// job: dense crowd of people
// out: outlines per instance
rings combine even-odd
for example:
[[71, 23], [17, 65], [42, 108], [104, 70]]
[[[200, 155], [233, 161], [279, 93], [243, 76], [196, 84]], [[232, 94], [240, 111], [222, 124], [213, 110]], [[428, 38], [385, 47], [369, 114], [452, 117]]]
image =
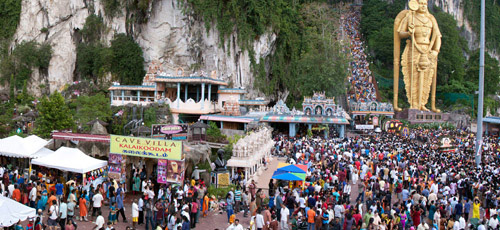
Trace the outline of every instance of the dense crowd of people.
[[358, 102], [363, 102], [376, 101], [376, 90], [372, 82], [373, 80], [372, 74], [369, 68], [369, 63], [367, 60], [367, 56], [364, 49], [364, 43], [361, 39], [361, 35], [359, 31], [360, 19], [360, 10], [352, 10], [344, 15], [343, 26], [344, 33], [348, 36], [350, 43], [350, 54], [352, 58], [350, 65], [351, 74], [349, 78], [349, 82], [351, 85], [353, 93], [349, 94], [349, 99]]
[[[276, 139], [278, 152], [288, 154], [290, 163], [306, 164], [308, 168], [305, 184], [285, 184], [273, 186], [275, 204], [269, 205], [276, 207], [269, 212], [276, 215], [281, 221], [281, 229], [341, 229], [345, 230], [358, 229], [441, 229], [499, 229], [498, 205], [499, 195], [499, 139], [490, 137], [484, 139], [482, 167], [475, 168], [473, 149], [474, 135], [465, 131], [415, 130], [408, 139], [394, 134], [384, 134], [363, 138], [329, 139], [299, 139], [282, 136]], [[443, 140], [454, 148], [440, 148]], [[421, 136], [424, 132], [426, 137], [424, 142]], [[268, 217], [265, 223], [273, 219]]]

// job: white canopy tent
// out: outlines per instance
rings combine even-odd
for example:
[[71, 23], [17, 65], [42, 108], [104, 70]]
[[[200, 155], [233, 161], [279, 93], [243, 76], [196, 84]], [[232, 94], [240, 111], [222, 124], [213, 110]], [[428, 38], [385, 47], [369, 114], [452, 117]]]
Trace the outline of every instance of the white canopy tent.
[[107, 161], [95, 159], [87, 155], [78, 149], [74, 148], [62, 147], [58, 149], [58, 150], [51, 154], [32, 160], [32, 164], [60, 170], [65, 171], [83, 174], [93, 170], [101, 168], [107, 166]]
[[11, 157], [22, 158], [35, 158], [40, 157], [47, 154], [50, 150], [46, 149], [45, 147], [49, 142], [35, 135], [31, 135], [25, 138], [15, 135], [8, 137], [0, 140], [0, 155]]
[[0, 227], [8, 227], [16, 224], [19, 220], [23, 221], [28, 218], [32, 218], [36, 217], [36, 211], [35, 209], [22, 204], [11, 199], [6, 197], [0, 196], [0, 208], [2, 214], [0, 216]]

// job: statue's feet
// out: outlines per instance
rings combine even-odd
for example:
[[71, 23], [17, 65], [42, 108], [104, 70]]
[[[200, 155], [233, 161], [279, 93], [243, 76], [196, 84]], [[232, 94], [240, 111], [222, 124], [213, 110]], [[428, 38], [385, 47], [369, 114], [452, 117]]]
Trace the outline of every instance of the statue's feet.
[[423, 105], [420, 109], [420, 110], [425, 111], [431, 111], [428, 109], [424, 106]]
[[394, 111], [399, 112], [403, 111], [402, 110], [402, 109], [396, 106], [394, 106]]
[[437, 113], [441, 113], [441, 110], [438, 109], [434, 107], [433, 108], [432, 106], [431, 111]]

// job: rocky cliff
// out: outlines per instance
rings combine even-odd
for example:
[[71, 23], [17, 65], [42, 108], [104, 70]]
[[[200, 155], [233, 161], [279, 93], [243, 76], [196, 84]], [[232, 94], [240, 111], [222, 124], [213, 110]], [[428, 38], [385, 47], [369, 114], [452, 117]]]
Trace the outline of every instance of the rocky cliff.
[[[461, 28], [460, 34], [464, 37], [468, 44], [470, 50], [475, 50], [479, 48], [479, 38], [478, 34], [473, 30], [470, 22], [465, 18], [464, 7], [464, 2], [468, 0], [429, 0], [429, 6], [434, 5], [440, 7], [444, 11], [452, 15], [457, 22], [457, 26]], [[486, 50], [490, 55], [500, 61], [500, 56], [496, 50], [491, 50]]]
[[[131, 33], [134, 38], [143, 49], [146, 68], [154, 60], [159, 60], [167, 72], [173, 72], [178, 66], [186, 70], [209, 72], [216, 69], [218, 75], [224, 79], [233, 83], [233, 87], [246, 87], [254, 97], [259, 93], [253, 90], [253, 80], [248, 52], [241, 49], [236, 42], [237, 36], [235, 32], [226, 40], [229, 45], [221, 44], [218, 32], [214, 29], [207, 31], [203, 21], [198, 20], [178, 0], [156, 0], [150, 6], [150, 14], [147, 23], [134, 25]], [[83, 28], [86, 19], [90, 14], [105, 15], [101, 0], [23, 0], [20, 23], [15, 34], [12, 46], [24, 40], [34, 40], [38, 42], [48, 42], [52, 45], [53, 53], [48, 70], [48, 74], [42, 74], [35, 72], [30, 85], [30, 90], [39, 96], [42, 89], [41, 84], [50, 85], [50, 91], [58, 90], [75, 80], [76, 47], [79, 41], [78, 32]], [[121, 16], [110, 18], [104, 17], [108, 28], [104, 40], [108, 42], [113, 38], [114, 34], [127, 32], [126, 12], [124, 8]], [[256, 60], [271, 54], [276, 35], [272, 33], [268, 33], [256, 39], [253, 43]]]

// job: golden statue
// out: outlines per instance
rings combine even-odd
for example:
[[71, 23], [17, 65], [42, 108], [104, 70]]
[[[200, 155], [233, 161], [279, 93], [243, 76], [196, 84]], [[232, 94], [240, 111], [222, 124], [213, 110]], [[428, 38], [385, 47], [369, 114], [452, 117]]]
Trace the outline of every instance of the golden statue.
[[435, 108], [435, 102], [437, 63], [437, 59], [441, 45], [441, 34], [435, 18], [428, 11], [427, 4], [427, 0], [410, 0], [409, 5], [410, 10], [403, 10], [397, 16], [394, 23], [394, 107], [394, 111], [402, 111], [398, 106], [398, 100], [400, 52], [400, 43], [401, 39], [407, 39], [406, 45], [401, 58], [402, 74], [403, 72], [406, 93], [410, 105], [410, 109], [416, 109], [426, 111], [430, 111], [425, 106], [428, 101], [430, 91], [431, 93], [431, 110], [438, 113], [441, 111]]

